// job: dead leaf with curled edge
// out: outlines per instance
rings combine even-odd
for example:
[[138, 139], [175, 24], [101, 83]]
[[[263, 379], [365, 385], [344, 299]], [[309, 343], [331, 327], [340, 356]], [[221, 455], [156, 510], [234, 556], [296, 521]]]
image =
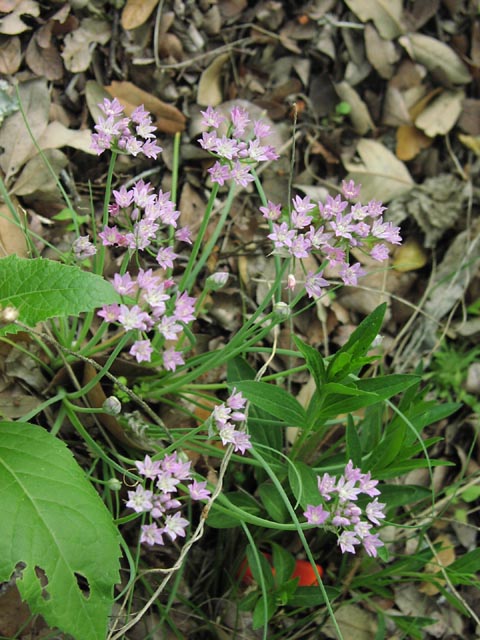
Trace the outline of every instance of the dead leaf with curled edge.
[[392, 40], [404, 32], [403, 17], [403, 5], [402, 0], [345, 0], [345, 3], [353, 13], [357, 15], [361, 21], [365, 23], [371, 20], [382, 37], [387, 40]]
[[77, 73], [86, 71], [91, 62], [93, 50], [93, 43], [106, 44], [109, 40], [111, 36], [111, 27], [109, 23], [105, 21], [92, 18], [86, 18], [82, 20], [79, 28], [65, 36], [63, 53], [61, 55], [64, 61], [65, 66], [70, 72]]
[[148, 19], [158, 4], [159, 0], [128, 0], [123, 8], [121, 18], [121, 25], [126, 30], [132, 30], [144, 24]]
[[454, 84], [464, 84], [470, 82], [472, 78], [467, 67], [451, 47], [435, 38], [418, 33], [412, 33], [399, 38], [399, 42], [405, 49], [410, 57], [417, 62], [423, 65], [432, 73], [436, 73], [439, 76], [440, 82], [443, 78], [447, 83]]
[[135, 108], [143, 104], [146, 110], [153, 114], [155, 118], [155, 124], [160, 131], [172, 134], [184, 131], [186, 120], [185, 116], [175, 107], [164, 102], [155, 96], [145, 91], [128, 81], [114, 81], [111, 85], [104, 87], [112, 97], [116, 97], [124, 107], [126, 114], [130, 115]]
[[25, 234], [22, 228], [22, 224], [25, 224], [23, 212], [15, 196], [10, 196], [10, 201], [16, 212], [16, 217], [12, 212], [6, 203], [0, 202], [0, 257], [15, 254], [21, 257], [27, 257], [28, 253], [28, 249]]

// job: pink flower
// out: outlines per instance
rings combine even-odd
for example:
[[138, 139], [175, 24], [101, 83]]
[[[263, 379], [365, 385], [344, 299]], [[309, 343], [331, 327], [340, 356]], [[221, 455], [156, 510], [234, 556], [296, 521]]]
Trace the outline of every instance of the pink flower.
[[307, 508], [303, 515], [304, 515], [307, 520], [308, 524], [313, 524], [318, 526], [323, 524], [327, 520], [330, 515], [329, 511], [325, 510], [322, 505], [315, 506], [307, 505]]
[[305, 288], [307, 293], [310, 298], [315, 297], [320, 298], [324, 293], [323, 289], [329, 286], [329, 282], [322, 277], [323, 271], [316, 274], [310, 270], [307, 274], [305, 282]]
[[218, 128], [225, 118], [221, 113], [215, 110], [209, 105], [205, 111], [200, 111], [203, 117], [201, 124], [206, 127]]
[[356, 537], [355, 532], [351, 531], [345, 530], [338, 538], [337, 544], [340, 546], [342, 553], [348, 552], [355, 554], [355, 550], [354, 546], [360, 544], [360, 540]]
[[153, 349], [151, 344], [149, 340], [137, 340], [132, 346], [129, 351], [130, 354], [134, 356], [139, 363], [145, 361], [150, 362]]
[[140, 474], [147, 478], [151, 479], [155, 479], [160, 470], [160, 461], [153, 461], [148, 454], [146, 454], [143, 462], [139, 461], [136, 461], [135, 464]]
[[190, 495], [193, 500], [202, 500], [210, 498], [211, 492], [206, 488], [207, 482], [205, 481], [201, 482], [193, 481], [188, 488]]
[[180, 513], [178, 512], [172, 515], [167, 515], [165, 519], [164, 533], [168, 535], [173, 542], [177, 537], [185, 537], [185, 528], [189, 525], [189, 521], [182, 517]]
[[162, 534], [164, 530], [159, 528], [155, 522], [150, 524], [146, 524], [141, 526], [141, 530], [140, 543], [144, 543], [152, 546], [156, 544], [160, 545], [164, 545]]
[[153, 496], [152, 491], [144, 489], [145, 488], [138, 484], [135, 491], [128, 491], [128, 500], [125, 505], [138, 513], [149, 511], [153, 506], [152, 500]]
[[212, 182], [217, 183], [222, 186], [223, 186], [225, 182], [230, 178], [230, 170], [228, 166], [221, 164], [217, 161], [208, 171], [211, 177]]
[[181, 353], [177, 352], [172, 348], [171, 348], [164, 351], [163, 356], [163, 363], [166, 370], [175, 371], [178, 366], [185, 364]]

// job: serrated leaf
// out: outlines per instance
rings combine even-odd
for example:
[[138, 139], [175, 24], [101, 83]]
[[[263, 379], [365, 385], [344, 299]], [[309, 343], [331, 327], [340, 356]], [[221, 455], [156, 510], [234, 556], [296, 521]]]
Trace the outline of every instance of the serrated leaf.
[[362, 184], [361, 197], [366, 201], [374, 199], [386, 202], [409, 192], [415, 184], [405, 164], [396, 158], [394, 154], [381, 143], [377, 141], [368, 139], [361, 139], [357, 146], [357, 151], [362, 161], [358, 163], [344, 158], [343, 163], [349, 173], [346, 179], [352, 179], [357, 183]]
[[4, 308], [10, 305], [19, 311], [19, 321], [31, 326], [53, 317], [73, 315], [92, 310], [99, 306], [121, 301], [110, 283], [100, 276], [83, 271], [79, 268], [40, 258], [34, 259], [23, 259], [13, 255], [0, 259], [0, 305]]
[[[24, 423], [1, 422], [0, 427], [0, 499], [2, 506], [2, 518], [0, 522], [0, 581], [7, 581], [20, 563], [25, 563], [21, 578], [17, 580], [17, 586], [23, 599], [27, 600], [32, 611], [42, 615], [50, 626], [56, 627], [80, 640], [104, 640], [113, 601], [113, 587], [119, 580], [119, 536], [108, 511], [65, 445], [40, 427]], [[82, 576], [88, 584], [89, 594], [83, 593], [76, 580]], [[48, 582], [42, 587], [35, 568], [42, 570]]]
[[435, 38], [418, 33], [412, 33], [399, 38], [399, 42], [406, 50], [412, 59], [422, 64], [431, 72], [440, 71], [441, 75], [451, 84], [463, 84], [471, 81], [471, 76], [467, 67], [454, 51], [446, 44]]

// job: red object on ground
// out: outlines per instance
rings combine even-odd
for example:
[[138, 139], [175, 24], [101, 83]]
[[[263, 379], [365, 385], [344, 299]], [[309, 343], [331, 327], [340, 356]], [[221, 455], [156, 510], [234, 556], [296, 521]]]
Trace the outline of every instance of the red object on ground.
[[[298, 586], [313, 586], [319, 583], [315, 575], [314, 570], [309, 561], [303, 560], [297, 560], [291, 578], [299, 578]], [[247, 586], [251, 585], [254, 580], [250, 567], [248, 565], [246, 557], [242, 563], [239, 570], [238, 575], [241, 579], [243, 585]], [[271, 563], [271, 554], [262, 551], [263, 556]], [[323, 575], [323, 569], [320, 565], [316, 564], [316, 567], [321, 578]], [[272, 575], [275, 575], [275, 570], [273, 566], [271, 566]]]

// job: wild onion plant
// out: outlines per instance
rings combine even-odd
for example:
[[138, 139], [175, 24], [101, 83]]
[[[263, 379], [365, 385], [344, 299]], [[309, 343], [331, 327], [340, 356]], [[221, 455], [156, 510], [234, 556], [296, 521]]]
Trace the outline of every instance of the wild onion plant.
[[[302, 359], [301, 367], [271, 374], [267, 366], [277, 352], [278, 328], [299, 314], [342, 285], [354, 287], [366, 269], [354, 256], [364, 254], [380, 265], [388, 263], [390, 246], [401, 243], [400, 230], [384, 218], [385, 207], [376, 200], [361, 204], [360, 185], [344, 180], [339, 194], [320, 203], [296, 194], [290, 202], [275, 203], [266, 198], [257, 168], [264, 162], [275, 162], [280, 156], [269, 143], [270, 126], [236, 105], [227, 115], [210, 107], [203, 112], [200, 146], [213, 157], [209, 170], [210, 196], [197, 233], [180, 224], [175, 196], [141, 180], [113, 189], [114, 168], [121, 154], [158, 160], [161, 153], [150, 114], [140, 107], [128, 116], [117, 99], [104, 99], [92, 139], [94, 152], [110, 155], [101, 220], [95, 220], [88, 234], [77, 225], [77, 236], [64, 263], [12, 257], [0, 260], [3, 336], [23, 330], [36, 346], [31, 355], [52, 379], [48, 398], [19, 422], [0, 424], [1, 496], [9, 517], [1, 530], [0, 579], [8, 580], [16, 568], [20, 593], [47, 622], [82, 640], [129, 638], [128, 631], [152, 608], [175, 629], [171, 613], [182, 599], [179, 576], [187, 576], [203, 543], [216, 577], [208, 581], [213, 598], [225, 593], [266, 637], [288, 638], [288, 624], [279, 632], [279, 622], [288, 610], [332, 624], [339, 639], [343, 635], [334, 615], [352, 559], [357, 563], [351, 587], [357, 599], [387, 597], [393, 580], [418, 571], [433, 555], [423, 552], [421, 563], [395, 557], [391, 525], [400, 527], [409, 504], [426, 504], [430, 491], [394, 481], [413, 469], [445, 463], [430, 459], [428, 449], [438, 439], [424, 437], [422, 430], [457, 409], [453, 402], [440, 406], [426, 399], [419, 375], [382, 374], [377, 347], [386, 308], [383, 304], [363, 320], [340, 350], [327, 357], [295, 335], [285, 355]], [[223, 231], [237, 194], [251, 184], [260, 198], [259, 214], [268, 225], [269, 257], [276, 270], [263, 300], [243, 318], [242, 325], [221, 348], [204, 353], [196, 348], [196, 320], [203, 315], [206, 296], [228, 284], [228, 270], [208, 273], [208, 259]], [[89, 458], [84, 472], [59, 439], [68, 423], [88, 446]], [[304, 406], [284, 382], [301, 369], [309, 374], [316, 388]], [[92, 417], [113, 420], [114, 430], [103, 436], [90, 434], [84, 419]], [[74, 371], [75, 389], [68, 386], [61, 371], [72, 371], [78, 362], [91, 367], [94, 373], [82, 381]], [[136, 367], [132, 384], [114, 372], [119, 357]], [[161, 403], [174, 409], [178, 425], [165, 424], [154, 409]], [[232, 554], [227, 563], [216, 561], [210, 541]], [[109, 395], [99, 407], [91, 394], [103, 383]], [[202, 383], [202, 375], [218, 370], [218, 383]], [[47, 434], [42, 412], [52, 413], [57, 414]], [[308, 579], [297, 569], [305, 557], [312, 571]], [[270, 359], [255, 370], [255, 354], [262, 352]], [[380, 631], [389, 616], [377, 607]], [[106, 277], [107, 251], [116, 270]], [[204, 615], [197, 634], [213, 624]], [[220, 198], [223, 206], [217, 216], [213, 210]], [[45, 581], [42, 586], [35, 568], [41, 568]], [[121, 445], [111, 442], [120, 429]], [[139, 607], [139, 592], [147, 601]], [[157, 559], [149, 567], [149, 553]]]

